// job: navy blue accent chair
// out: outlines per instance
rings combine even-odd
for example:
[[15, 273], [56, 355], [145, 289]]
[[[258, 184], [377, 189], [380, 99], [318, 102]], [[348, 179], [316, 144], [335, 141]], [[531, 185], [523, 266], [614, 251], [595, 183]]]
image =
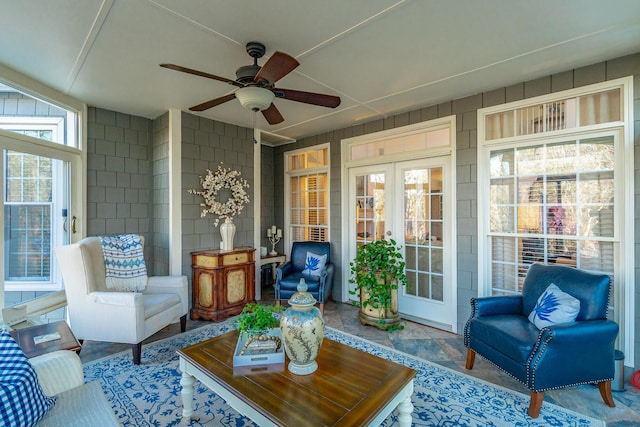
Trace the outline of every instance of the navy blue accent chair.
[[[288, 300], [296, 291], [301, 278], [304, 278], [308, 286], [307, 292], [311, 293], [320, 304], [319, 309], [323, 311], [325, 302], [330, 298], [333, 283], [334, 267], [330, 257], [330, 242], [322, 242], [305, 241], [301, 242], [293, 242], [290, 260], [276, 269], [277, 275], [275, 289], [275, 294], [276, 304], [279, 305], [281, 300]], [[326, 254], [327, 256], [325, 267], [319, 276], [310, 276], [302, 273], [305, 267], [307, 251], [321, 256]]]
[[[572, 267], [534, 263], [530, 266], [525, 278], [521, 295], [471, 298], [472, 313], [465, 326], [464, 341], [467, 348], [466, 368], [471, 370], [477, 353], [527, 386], [531, 391], [531, 399], [528, 411], [530, 418], [538, 417], [544, 398], [544, 391], [588, 383], [597, 383], [603, 400], [610, 408], [615, 406], [611, 391], [611, 382], [614, 376], [614, 345], [618, 332], [618, 324], [607, 319], [607, 313], [610, 290], [610, 276], [590, 273]], [[575, 322], [553, 325], [540, 330], [528, 320], [528, 316], [535, 306], [539, 297], [552, 282], [563, 291], [580, 300], [580, 311]]]

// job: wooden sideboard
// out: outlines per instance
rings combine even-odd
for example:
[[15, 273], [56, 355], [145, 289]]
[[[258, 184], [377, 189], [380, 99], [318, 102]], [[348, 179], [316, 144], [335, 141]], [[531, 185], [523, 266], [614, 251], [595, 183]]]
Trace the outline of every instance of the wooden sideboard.
[[192, 306], [190, 314], [192, 320], [202, 319], [219, 321], [240, 313], [246, 304], [255, 300], [255, 247], [239, 247], [229, 251], [217, 250], [209, 250], [192, 252]]

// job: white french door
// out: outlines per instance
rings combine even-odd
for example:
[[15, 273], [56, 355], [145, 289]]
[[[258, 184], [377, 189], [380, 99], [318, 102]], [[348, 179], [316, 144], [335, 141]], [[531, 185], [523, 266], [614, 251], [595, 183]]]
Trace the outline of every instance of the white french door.
[[358, 246], [375, 240], [392, 239], [403, 248], [409, 285], [406, 290], [399, 293], [399, 311], [403, 317], [449, 330], [453, 330], [455, 318], [455, 302], [453, 296], [455, 288], [452, 246], [453, 227], [452, 190], [449, 184], [451, 178], [450, 156], [410, 161], [404, 161], [349, 168], [349, 242], [349, 259], [353, 259]]
[[79, 227], [75, 219], [78, 214], [79, 200], [72, 201], [71, 194], [77, 193], [78, 189], [71, 187], [83, 182], [80, 177], [79, 156], [36, 143], [21, 135], [3, 134], [0, 137], [2, 193], [0, 216], [4, 225], [3, 232], [3, 256], [0, 262], [4, 291], [53, 291], [62, 289], [62, 285], [53, 253], [53, 248], [68, 243], [74, 234], [78, 233]]
[[399, 303], [400, 311], [405, 317], [418, 321], [422, 321], [452, 331], [455, 315], [455, 307], [453, 296], [455, 289], [453, 265], [452, 224], [455, 220], [451, 209], [452, 195], [447, 186], [450, 170], [447, 157], [397, 163], [395, 167], [395, 205], [399, 211], [397, 215], [401, 223], [397, 225], [397, 242], [404, 247], [407, 277], [409, 285], [404, 292], [399, 293]]

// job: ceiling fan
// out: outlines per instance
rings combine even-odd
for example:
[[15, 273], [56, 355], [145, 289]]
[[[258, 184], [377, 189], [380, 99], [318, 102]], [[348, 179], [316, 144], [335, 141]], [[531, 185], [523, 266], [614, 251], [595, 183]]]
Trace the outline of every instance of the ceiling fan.
[[162, 63], [161, 67], [224, 82], [239, 88], [233, 93], [207, 101], [189, 108], [192, 111], [203, 111], [237, 98], [243, 107], [256, 112], [260, 110], [268, 123], [272, 125], [280, 123], [285, 120], [280, 112], [272, 102], [274, 98], [281, 98], [293, 101], [326, 107], [335, 108], [340, 105], [341, 99], [336, 96], [274, 87], [275, 83], [295, 69], [300, 64], [296, 59], [285, 53], [276, 51], [262, 67], [257, 64], [257, 60], [265, 54], [265, 46], [258, 42], [249, 42], [246, 46], [246, 51], [254, 60], [253, 65], [242, 66], [236, 70], [236, 80], [234, 80], [173, 64]]

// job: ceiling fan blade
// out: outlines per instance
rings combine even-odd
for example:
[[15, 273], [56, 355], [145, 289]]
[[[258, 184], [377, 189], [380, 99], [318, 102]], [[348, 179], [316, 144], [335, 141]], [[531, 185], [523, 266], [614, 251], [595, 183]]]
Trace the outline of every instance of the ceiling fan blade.
[[270, 107], [264, 110], [262, 110], [262, 113], [264, 117], [270, 125], [278, 124], [284, 121], [283, 117], [279, 111], [273, 103], [271, 103]]
[[339, 106], [341, 102], [340, 97], [330, 95], [294, 90], [288, 89], [274, 88], [273, 91], [276, 97], [299, 102], [331, 108], [335, 108]]
[[227, 95], [207, 101], [203, 103], [189, 108], [189, 110], [194, 111], [203, 111], [211, 108], [236, 98], [235, 93]]
[[255, 76], [254, 81], [257, 82], [261, 80], [265, 80], [272, 85], [295, 69], [300, 64], [297, 60], [289, 55], [280, 51], [276, 51], [261, 68], [257, 75]]
[[164, 63], [159, 65], [162, 67], [173, 70], [191, 74], [223, 82], [239, 87], [243, 87], [243, 85], [237, 81], [204, 72], [173, 64]]

